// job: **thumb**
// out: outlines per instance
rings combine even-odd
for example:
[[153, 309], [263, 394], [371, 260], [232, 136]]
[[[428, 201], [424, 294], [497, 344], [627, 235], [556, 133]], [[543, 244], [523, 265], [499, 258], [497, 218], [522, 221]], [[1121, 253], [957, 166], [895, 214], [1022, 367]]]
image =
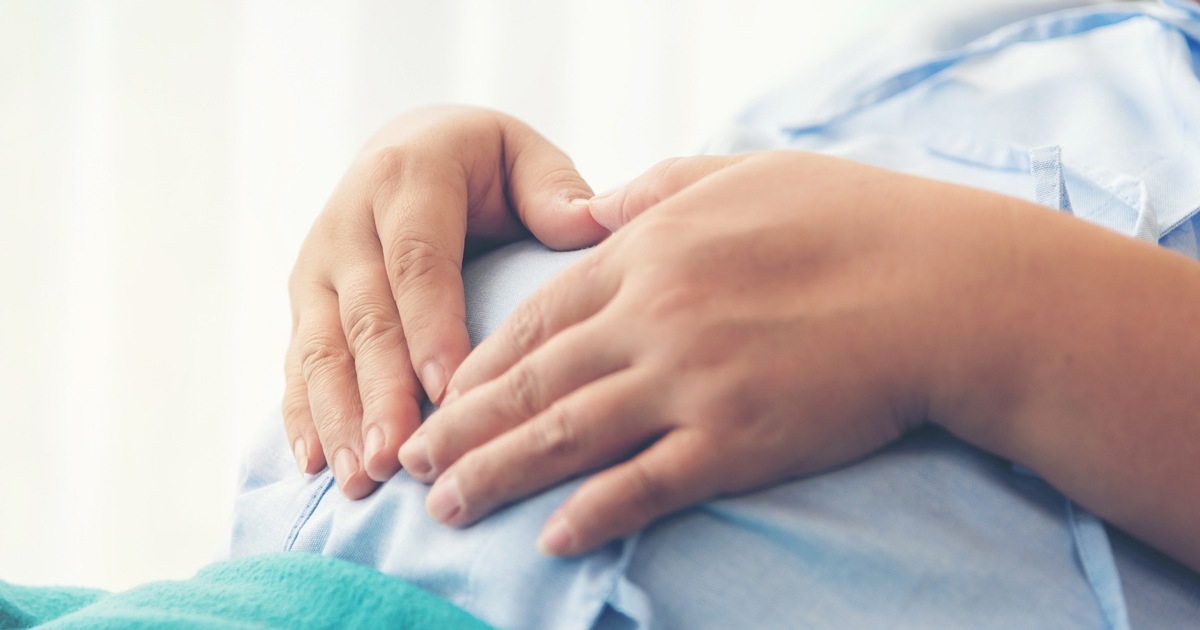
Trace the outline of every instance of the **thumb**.
[[593, 191], [583, 179], [568, 156], [531, 128], [518, 120], [509, 118], [503, 121], [503, 136], [506, 173], [511, 204], [522, 222], [539, 241], [554, 249], [563, 250], [577, 249], [593, 245], [604, 239], [610, 232], [595, 222], [588, 210], [588, 201], [593, 195]]
[[591, 199], [590, 212], [595, 222], [610, 231], [615, 231], [646, 210], [679, 192], [710, 174], [742, 161], [753, 154], [740, 154], [731, 156], [701, 156], [667, 159], [657, 164], [625, 186]]

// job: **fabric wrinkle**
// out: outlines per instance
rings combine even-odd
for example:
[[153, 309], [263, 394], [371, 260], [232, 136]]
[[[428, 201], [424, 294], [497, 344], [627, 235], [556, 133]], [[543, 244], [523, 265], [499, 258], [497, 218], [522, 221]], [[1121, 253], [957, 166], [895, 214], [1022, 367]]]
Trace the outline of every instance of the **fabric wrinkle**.
[[[1103, 522], [1030, 473], [935, 430], [921, 430], [856, 464], [744, 495], [712, 501], [660, 520], [632, 539], [577, 560], [539, 557], [532, 542], [548, 516], [583, 480], [572, 480], [503, 509], [470, 527], [455, 531], [432, 522], [422, 508], [427, 488], [402, 473], [355, 505], [331, 491], [332, 479], [302, 481], [278, 462], [252, 458], [239, 496], [231, 556], [286, 547], [363, 560], [449, 600], [499, 628], [629, 628], [777, 628], [1128, 628], [1132, 613], [1168, 628], [1196, 625], [1198, 612], [1187, 597], [1200, 592], [1200, 577], [1149, 558], [1138, 559], [1138, 585], [1169, 586], [1147, 599], [1148, 586], [1129, 597], [1122, 585], [1122, 567], [1130, 566], [1127, 545], [1113, 545]], [[945, 22], [893, 50], [885, 47], [849, 56], [754, 103], [707, 146], [710, 152], [780, 149], [814, 151], [1024, 199], [1195, 258], [1200, 253], [1194, 217], [1200, 206], [1200, 138], [1180, 133], [1200, 127], [1200, 83], [1194, 73], [1200, 49], [1200, 9], [1185, 0], [1156, 3], [1043, 3], [1051, 12], [1012, 20]], [[588, 251], [557, 253], [529, 240], [491, 251], [462, 267], [471, 345], [493, 332], [522, 298]], [[281, 461], [291, 457], [278, 430], [265, 441]], [[1156, 74], [1141, 71], [1143, 64], [1164, 64]]]

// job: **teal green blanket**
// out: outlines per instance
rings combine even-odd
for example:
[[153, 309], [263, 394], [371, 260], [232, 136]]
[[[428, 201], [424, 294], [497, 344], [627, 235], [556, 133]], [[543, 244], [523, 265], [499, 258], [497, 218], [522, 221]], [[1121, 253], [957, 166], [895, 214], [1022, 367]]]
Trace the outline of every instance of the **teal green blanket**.
[[218, 562], [201, 569], [191, 580], [155, 582], [116, 594], [90, 589], [62, 587], [19, 587], [0, 581], [0, 629], [169, 629], [293, 629], [389, 628], [404, 629], [488, 630], [488, 626], [455, 606], [406, 583], [360, 565], [307, 553], [279, 553]]

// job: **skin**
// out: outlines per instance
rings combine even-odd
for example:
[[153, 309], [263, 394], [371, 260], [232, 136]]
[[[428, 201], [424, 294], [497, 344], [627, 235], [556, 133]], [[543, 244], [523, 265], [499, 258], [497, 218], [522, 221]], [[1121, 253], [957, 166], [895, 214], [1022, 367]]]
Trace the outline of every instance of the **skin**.
[[1200, 490], [1189, 481], [1200, 475], [1200, 394], [1190, 381], [1200, 368], [1200, 342], [1193, 330], [1200, 308], [1200, 263], [1021, 200], [812, 154], [773, 152], [732, 158], [695, 158], [666, 162], [613, 196], [592, 200], [592, 212], [603, 226], [625, 225], [592, 253], [543, 286], [463, 363], [449, 384], [447, 401], [401, 449], [400, 460], [416, 478], [434, 482], [426, 504], [430, 514], [449, 525], [465, 526], [509, 502], [583, 472], [598, 470], [549, 518], [538, 544], [550, 554], [578, 555], [674, 511], [713, 496], [741, 492], [859, 459], [924, 422], [938, 423], [968, 442], [1023, 464], [1087, 508], [1195, 568], [1200, 568]]
[[349, 498], [363, 498], [398, 471], [397, 449], [420, 424], [419, 405], [424, 396], [441, 401], [447, 381], [470, 350], [460, 269], [465, 254], [532, 234], [552, 248], [573, 249], [592, 245], [609, 234], [589, 215], [587, 201], [593, 194], [566, 155], [520, 121], [494, 111], [458, 106], [441, 106], [416, 110], [395, 119], [372, 136], [332, 196], [305, 241], [290, 280], [292, 335], [285, 363], [287, 385], [282, 407], [288, 438], [302, 473], [315, 473], [331, 463], [340, 490]]
[[[666, 161], [618, 192], [573, 206], [568, 200], [591, 196], [565, 157], [536, 137], [549, 165], [527, 177], [514, 164], [494, 113], [431, 111], [398, 121], [369, 144], [311, 233], [291, 281], [295, 321], [285, 413], [290, 438], [304, 438], [302, 471], [317, 472], [326, 454], [359, 453], [371, 426], [391, 431], [363, 470], [334, 474], [347, 497], [362, 497], [395, 471], [396, 456], [414, 477], [434, 484], [426, 505], [435, 518], [454, 526], [467, 525], [509, 502], [584, 472], [596, 471], [549, 520], [538, 544], [550, 554], [577, 555], [705, 498], [753, 489], [859, 459], [924, 422], [940, 424], [967, 441], [1027, 466], [1081, 504], [1196, 569], [1200, 490], [1184, 482], [1200, 475], [1200, 393], [1190, 382], [1200, 366], [1200, 341], [1192, 332], [1200, 306], [1200, 263], [1023, 201], [814, 154], [783, 152]], [[522, 234], [522, 225], [553, 247], [576, 248], [616, 234], [527, 299], [498, 331], [467, 357], [459, 263], [473, 238], [504, 240]], [[413, 365], [424, 365], [434, 356], [450, 380], [425, 379], [424, 390], [443, 407], [416, 430], [421, 389]], [[372, 303], [387, 335], [367, 335], [379, 349], [357, 343], [355, 305]]]

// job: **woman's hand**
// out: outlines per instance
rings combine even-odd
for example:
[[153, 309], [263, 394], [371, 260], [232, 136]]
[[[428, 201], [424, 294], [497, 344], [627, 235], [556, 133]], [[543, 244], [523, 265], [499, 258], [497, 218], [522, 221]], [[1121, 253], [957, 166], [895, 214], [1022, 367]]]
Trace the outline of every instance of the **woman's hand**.
[[1200, 571], [1200, 420], [1200, 390], [1193, 383], [1200, 370], [1200, 265], [1194, 260], [1020, 200], [817, 155], [774, 151], [768, 154], [668, 161], [613, 195], [591, 201], [596, 221], [619, 232], [541, 288], [465, 361], [448, 385], [447, 401], [401, 449], [401, 461], [418, 479], [436, 480], [426, 502], [433, 517], [456, 526], [472, 522], [502, 504], [584, 471], [599, 469], [549, 519], [538, 544], [553, 554], [576, 554], [638, 529], [661, 515], [716, 495], [742, 491], [855, 460], [927, 420], [973, 444], [1026, 466], [1081, 505]]
[[[589, 255], [543, 286], [464, 362], [449, 385], [447, 401], [401, 449], [399, 458], [411, 475], [434, 483], [426, 504], [433, 517], [455, 526], [473, 522], [499, 506], [582, 472], [608, 467], [585, 482], [548, 522], [539, 544], [552, 554], [578, 554], [673, 511], [719, 494], [742, 491], [855, 460], [895, 439], [930, 415], [947, 372], [968, 380], [985, 372], [953, 350], [969, 346], [974, 329], [1004, 316], [1013, 253], [1002, 235], [1013, 202], [1024, 212], [1051, 214], [1023, 202], [818, 155], [774, 152], [748, 156], [692, 158], [665, 162], [613, 195], [592, 200], [592, 213], [603, 226], [621, 229]], [[963, 225], [980, 220], [994, 224], [996, 231], [964, 230]], [[1006, 365], [985, 365], [990, 378], [1007, 378]]]
[[301, 472], [314, 473], [329, 464], [344, 495], [362, 498], [399, 469], [397, 450], [420, 423], [419, 405], [424, 395], [440, 402], [446, 385], [470, 349], [465, 323], [461, 265], [465, 251], [519, 238], [529, 232], [554, 249], [574, 249], [595, 244], [610, 233], [592, 220], [586, 202], [593, 194], [568, 157], [523, 123], [496, 112], [467, 107], [441, 106], [414, 111], [396, 119], [374, 134], [340, 183], [304, 243], [289, 283], [294, 325], [285, 364], [287, 383], [283, 406], [287, 434]]

